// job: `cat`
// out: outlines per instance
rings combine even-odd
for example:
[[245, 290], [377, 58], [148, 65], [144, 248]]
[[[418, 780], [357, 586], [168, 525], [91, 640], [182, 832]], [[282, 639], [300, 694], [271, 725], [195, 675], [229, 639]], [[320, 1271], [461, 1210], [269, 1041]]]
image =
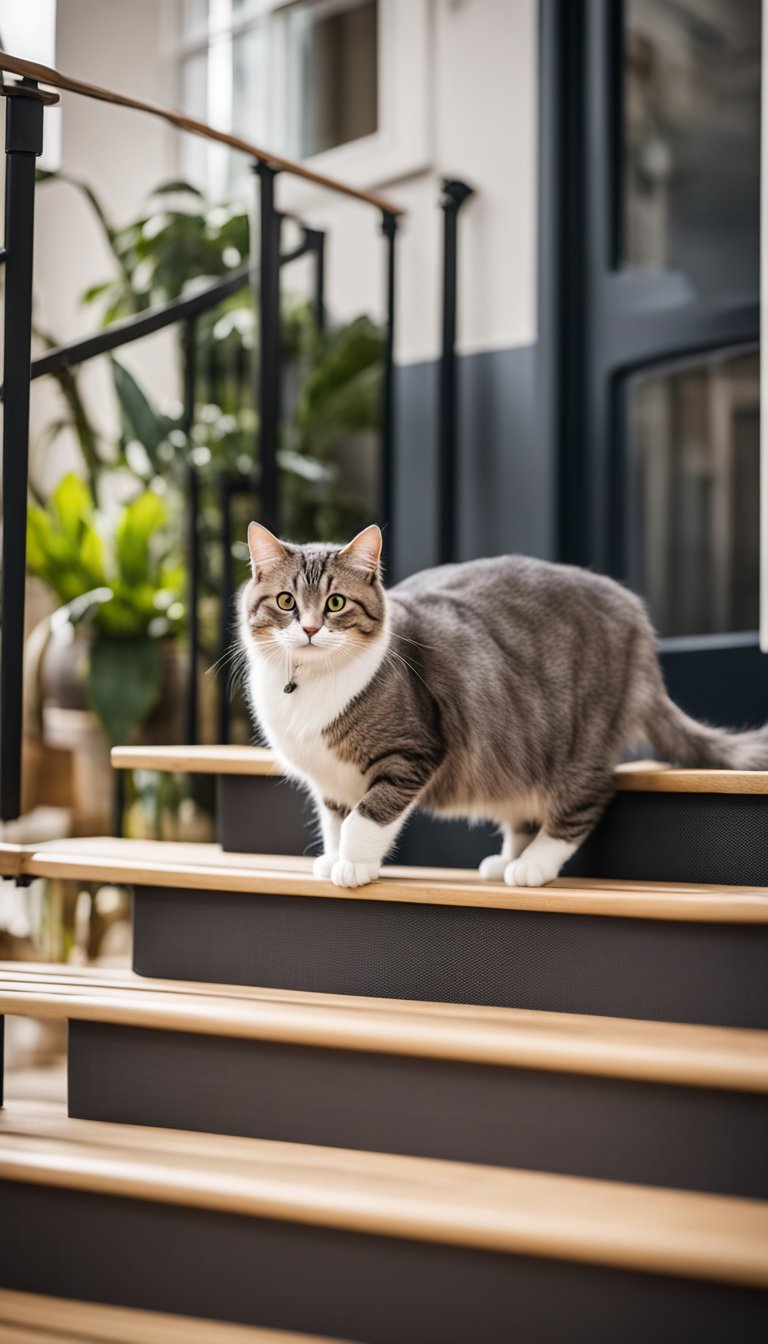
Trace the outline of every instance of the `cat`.
[[447, 565], [417, 573], [385, 593], [380, 573], [381, 532], [372, 524], [346, 545], [284, 543], [256, 522], [247, 529], [252, 575], [240, 597], [240, 638], [245, 655], [249, 706], [286, 773], [310, 789], [317, 804], [324, 846], [313, 871], [343, 888], [373, 882], [414, 806], [442, 816], [494, 821], [501, 829], [503, 848], [480, 864], [480, 877], [522, 887], [550, 884], [594, 827], [614, 792], [614, 769], [627, 745], [649, 740], [659, 757], [680, 766], [768, 769], [768, 727], [736, 734], [693, 721], [668, 698], [658, 663], [654, 633], [642, 601], [615, 581], [588, 571], [514, 555]]

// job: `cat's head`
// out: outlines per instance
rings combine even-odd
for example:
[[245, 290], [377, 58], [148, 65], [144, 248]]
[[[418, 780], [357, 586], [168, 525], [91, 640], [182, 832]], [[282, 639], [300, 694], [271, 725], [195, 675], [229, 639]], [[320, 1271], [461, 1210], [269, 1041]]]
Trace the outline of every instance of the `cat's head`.
[[386, 600], [380, 576], [381, 532], [375, 524], [366, 528], [346, 546], [323, 544], [297, 545], [279, 540], [265, 527], [252, 521], [247, 531], [253, 577], [243, 590], [241, 602], [241, 634], [244, 642], [270, 658], [281, 650], [287, 659], [300, 661], [303, 669], [334, 670], [385, 634]]

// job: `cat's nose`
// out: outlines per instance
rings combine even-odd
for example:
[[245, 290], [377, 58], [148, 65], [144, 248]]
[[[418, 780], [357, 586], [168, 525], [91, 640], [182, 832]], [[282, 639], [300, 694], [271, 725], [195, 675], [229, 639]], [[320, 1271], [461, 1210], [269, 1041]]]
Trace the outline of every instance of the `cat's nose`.
[[314, 627], [303, 625], [302, 628], [309, 638], [315, 635], [318, 631], [320, 627]]

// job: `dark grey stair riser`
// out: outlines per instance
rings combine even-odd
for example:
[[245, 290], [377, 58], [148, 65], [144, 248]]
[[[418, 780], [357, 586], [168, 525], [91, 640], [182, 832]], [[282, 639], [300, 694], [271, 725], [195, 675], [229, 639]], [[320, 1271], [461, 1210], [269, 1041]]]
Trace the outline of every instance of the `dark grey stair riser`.
[[768, 1294], [753, 1289], [527, 1256], [516, 1256], [251, 1218], [203, 1210], [9, 1182], [0, 1184], [0, 1287], [325, 1335], [377, 1344], [508, 1344], [513, 1340], [552, 1344], [625, 1344], [763, 1344], [768, 1324]]
[[164, 1127], [471, 1162], [768, 1199], [768, 1096], [560, 1073], [255, 1041], [73, 1021], [69, 1033], [69, 1115], [85, 1119]]
[[[768, 884], [768, 796], [667, 794], [625, 792], [617, 794], [595, 832], [565, 868], [566, 875], [625, 880], [762, 885]], [[309, 799], [292, 786], [259, 777], [221, 776], [218, 780], [218, 835], [226, 851], [310, 854], [318, 852], [316, 824]], [[417, 811], [405, 827], [391, 860], [402, 864], [475, 868], [485, 856], [500, 851], [498, 832], [491, 826], [469, 827], [465, 823], [441, 821]]]
[[473, 1004], [744, 1027], [768, 1027], [768, 926], [732, 925], [375, 901], [143, 887], [134, 891], [134, 970], [148, 976], [356, 995]]

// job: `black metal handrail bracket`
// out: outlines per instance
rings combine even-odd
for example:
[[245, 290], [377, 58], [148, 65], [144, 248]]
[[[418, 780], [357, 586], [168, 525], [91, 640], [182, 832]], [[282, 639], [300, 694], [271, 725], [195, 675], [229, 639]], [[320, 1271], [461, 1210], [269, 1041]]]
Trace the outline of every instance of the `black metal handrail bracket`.
[[444, 213], [443, 246], [443, 303], [438, 416], [439, 528], [439, 558], [441, 563], [449, 563], [456, 558], [458, 545], [457, 528], [457, 422], [456, 349], [457, 308], [458, 214], [464, 204], [474, 193], [474, 189], [461, 180], [443, 180], [440, 205]]
[[386, 306], [383, 380], [381, 474], [380, 493], [384, 520], [386, 524], [385, 541], [385, 559], [392, 559], [395, 553], [394, 548], [395, 434], [395, 390], [394, 367], [396, 262], [395, 246], [397, 226], [397, 216], [385, 209], [382, 213], [381, 227], [386, 246], [385, 263], [385, 296]]
[[3, 513], [0, 658], [0, 821], [18, 818], [21, 808], [22, 707], [30, 383], [34, 219], [36, 160], [43, 150], [43, 107], [58, 97], [41, 91], [35, 81], [23, 77], [18, 83], [3, 84], [0, 91], [6, 98], [5, 257], [4, 315], [5, 319], [3, 434]]
[[[259, 346], [253, 374], [258, 423], [252, 482], [224, 481], [220, 489], [222, 563], [220, 636], [223, 652], [229, 643], [233, 587], [231, 572], [231, 499], [243, 488], [258, 495], [262, 521], [275, 531], [280, 526], [278, 452], [281, 395], [280, 268], [302, 255], [313, 254], [315, 269], [314, 311], [319, 330], [325, 325], [325, 234], [300, 222], [302, 242], [288, 254], [281, 253], [282, 216], [274, 202], [277, 173], [293, 174], [325, 190], [356, 199], [381, 212], [386, 243], [386, 329], [382, 426], [381, 522], [391, 523], [393, 500], [394, 444], [394, 394], [395, 230], [400, 208], [383, 198], [324, 176], [307, 166], [268, 153], [246, 141], [180, 113], [65, 76], [59, 71], [0, 52], [0, 90], [8, 99], [6, 123], [6, 202], [4, 247], [0, 249], [0, 264], [5, 264], [5, 344], [2, 395], [4, 429], [0, 673], [0, 822], [19, 817], [21, 804], [22, 707], [30, 383], [35, 378], [69, 369], [174, 324], [183, 324], [184, 423], [188, 434], [193, 427], [197, 376], [197, 319], [240, 288], [250, 284], [259, 316]], [[117, 322], [96, 335], [70, 343], [31, 360], [32, 272], [34, 226], [35, 161], [43, 149], [43, 107], [59, 97], [40, 85], [159, 117], [181, 131], [226, 145], [251, 159], [259, 185], [252, 233], [260, 238], [248, 267], [228, 275], [199, 292]], [[194, 743], [198, 732], [199, 556], [200, 481], [191, 459], [187, 466], [187, 516], [189, 631], [189, 658], [185, 737]], [[228, 733], [228, 684], [224, 676], [220, 712], [222, 741]], [[2, 71], [13, 76], [16, 82], [2, 83]]]

